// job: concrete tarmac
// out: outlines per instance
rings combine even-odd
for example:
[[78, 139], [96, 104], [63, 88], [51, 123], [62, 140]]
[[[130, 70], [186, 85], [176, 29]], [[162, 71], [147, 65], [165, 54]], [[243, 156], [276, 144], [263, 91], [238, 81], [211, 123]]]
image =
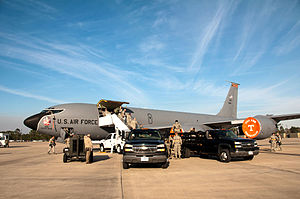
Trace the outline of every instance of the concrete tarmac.
[[270, 152], [267, 140], [258, 141], [261, 149], [260, 154], [251, 161], [236, 160], [229, 163], [222, 163], [213, 158], [203, 159], [197, 156], [186, 159], [177, 160], [171, 159], [169, 169], [163, 169], [153, 166], [136, 166], [127, 170], [122, 170], [122, 155], [94, 151], [94, 163], [88, 165], [83, 162], [75, 161], [68, 163], [62, 163], [62, 152], [63, 144], [58, 144], [56, 148], [57, 154], [47, 155], [48, 142], [40, 143], [11, 143], [11, 148], [0, 148], [0, 198], [52, 198], [122, 198], [130, 199], [135, 198], [249, 198], [299, 198], [300, 192], [300, 139], [283, 139], [283, 151]]

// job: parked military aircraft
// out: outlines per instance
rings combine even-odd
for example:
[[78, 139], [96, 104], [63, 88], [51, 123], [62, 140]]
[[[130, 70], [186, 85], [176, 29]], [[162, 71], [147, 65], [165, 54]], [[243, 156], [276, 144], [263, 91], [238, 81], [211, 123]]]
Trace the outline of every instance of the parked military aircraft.
[[[268, 138], [271, 134], [277, 130], [277, 123], [283, 120], [288, 120], [300, 118], [300, 114], [274, 115], [259, 115], [252, 117], [241, 119], [237, 119], [237, 106], [238, 88], [239, 84], [231, 82], [231, 86], [228, 93], [223, 106], [219, 113], [215, 115], [201, 114], [181, 112], [147, 109], [126, 107], [126, 112], [131, 114], [144, 128], [152, 128], [170, 130], [175, 120], [179, 120], [184, 131], [188, 131], [192, 127], [198, 130], [204, 131], [210, 129], [227, 129], [236, 126], [242, 127], [244, 133], [248, 138], [263, 139]], [[113, 113], [116, 108], [128, 103], [124, 102], [104, 100], [100, 100], [98, 104], [93, 104], [75, 103], [52, 106], [35, 115], [31, 116], [24, 120], [24, 124], [28, 127], [41, 133], [52, 135], [63, 138], [65, 137], [65, 129], [78, 134], [85, 134], [90, 133], [92, 139], [104, 139], [109, 133], [114, 132], [116, 127], [120, 130], [128, 130], [127, 126]], [[101, 112], [103, 107], [113, 114], [104, 117]]]

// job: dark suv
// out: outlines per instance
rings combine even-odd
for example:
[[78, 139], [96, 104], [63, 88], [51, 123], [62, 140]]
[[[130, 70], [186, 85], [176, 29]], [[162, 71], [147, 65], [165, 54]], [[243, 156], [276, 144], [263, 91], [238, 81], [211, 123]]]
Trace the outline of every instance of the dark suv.
[[125, 144], [123, 154], [123, 168], [128, 169], [131, 164], [147, 164], [151, 163], [158, 164], [163, 168], [168, 168], [169, 164], [166, 147], [158, 130], [148, 129], [150, 130], [143, 130], [139, 129], [137, 130], [133, 130], [130, 132]]
[[205, 132], [187, 133], [182, 136], [183, 143], [182, 146], [183, 156], [189, 158], [190, 151], [194, 151], [204, 157], [210, 155], [217, 156], [221, 162], [229, 162], [233, 158], [242, 158], [248, 160], [252, 160], [254, 156], [259, 153], [259, 148], [255, 140], [249, 139], [238, 138], [232, 131], [228, 130], [209, 130]]

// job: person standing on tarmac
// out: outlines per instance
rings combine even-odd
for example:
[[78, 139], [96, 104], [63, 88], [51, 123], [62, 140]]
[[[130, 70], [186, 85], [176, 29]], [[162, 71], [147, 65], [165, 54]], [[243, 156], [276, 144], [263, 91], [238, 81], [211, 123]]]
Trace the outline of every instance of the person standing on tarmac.
[[181, 159], [181, 150], [182, 140], [180, 136], [179, 136], [177, 132], [175, 132], [175, 135], [173, 139], [174, 151], [176, 160], [177, 158]]
[[54, 136], [50, 138], [49, 143], [49, 147], [48, 154], [50, 154], [53, 148], [53, 154], [57, 154], [55, 152], [55, 148], [56, 144], [55, 141], [55, 137]]
[[93, 147], [92, 142], [90, 138], [90, 134], [86, 134], [88, 135], [84, 136], [84, 142], [86, 154], [86, 164], [90, 164], [90, 157], [92, 150]]
[[271, 152], [275, 152], [276, 143], [277, 141], [277, 136], [276, 138], [275, 133], [272, 133], [272, 135], [269, 140], [269, 142], [271, 145]]
[[168, 157], [171, 159], [172, 159], [172, 139], [171, 134], [169, 137], [165, 139], [165, 144], [167, 148]]
[[281, 144], [282, 139], [279, 132], [278, 131], [276, 135], [277, 139], [276, 144], [276, 149], [282, 151], [282, 146], [281, 148], [282, 142]]

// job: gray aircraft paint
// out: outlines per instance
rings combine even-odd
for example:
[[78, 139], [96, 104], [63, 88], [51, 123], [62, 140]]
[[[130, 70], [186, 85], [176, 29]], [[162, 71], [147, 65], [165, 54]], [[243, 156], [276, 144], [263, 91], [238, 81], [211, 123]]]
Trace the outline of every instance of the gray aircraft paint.
[[[222, 108], [217, 115], [200, 114], [183, 112], [167, 111], [127, 107], [126, 108], [137, 120], [141, 124], [146, 128], [157, 128], [162, 129], [171, 128], [171, 127], [175, 120], [179, 120], [185, 131], [189, 130], [192, 126], [198, 130], [205, 130], [213, 128], [226, 128], [234, 126], [231, 121], [237, 120], [237, 105], [238, 89], [236, 84], [232, 83]], [[30, 117], [24, 120], [24, 124], [29, 127], [36, 130], [41, 133], [57, 136], [62, 136], [62, 128], [70, 128], [74, 129], [74, 132], [78, 134], [91, 134], [92, 139], [103, 139], [108, 135], [108, 131], [104, 128], [98, 126], [99, 112], [96, 104], [73, 103], [71, 104], [63, 104], [50, 107], [49, 110], [63, 110], [60, 112], [46, 115], [41, 117], [41, 113]], [[260, 122], [262, 129], [257, 139], [263, 139], [270, 136], [276, 129], [277, 121], [300, 118], [300, 114], [289, 114], [291, 115], [268, 116], [255, 116]], [[35, 122], [31, 121], [36, 120], [37, 126], [35, 126]]]

